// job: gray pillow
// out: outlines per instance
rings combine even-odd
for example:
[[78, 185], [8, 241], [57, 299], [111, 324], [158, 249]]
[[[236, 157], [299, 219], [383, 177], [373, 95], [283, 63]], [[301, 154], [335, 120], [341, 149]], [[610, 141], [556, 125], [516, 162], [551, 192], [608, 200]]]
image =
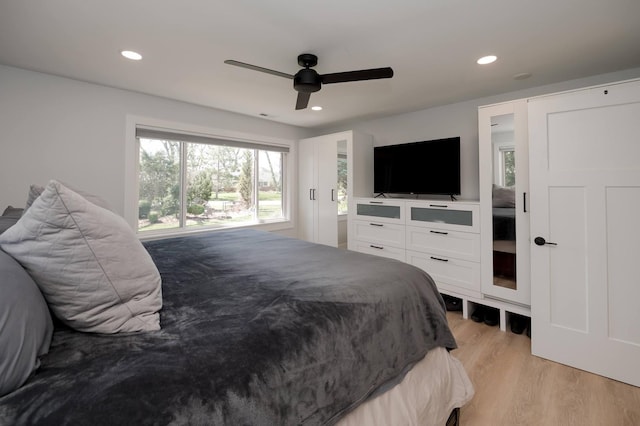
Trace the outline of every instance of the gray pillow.
[[[87, 193], [73, 186], [63, 182], [60, 182], [65, 186], [75, 192], [79, 194], [90, 202], [113, 212], [113, 208], [102, 198], [92, 194]], [[28, 210], [33, 203], [41, 194], [45, 189], [43, 186], [32, 184], [29, 190], [26, 205], [24, 211]]]
[[38, 357], [47, 353], [50, 345], [53, 329], [52, 321], [46, 304], [38, 288], [26, 271], [16, 261], [0, 249], [0, 397], [20, 387], [37, 368], [39, 364]]
[[124, 219], [110, 211], [94, 204], [57, 181], [51, 181], [16, 224], [0, 236], [0, 246], [23, 265], [40, 288], [54, 314], [69, 326], [79, 331], [103, 333], [132, 332], [158, 330], [160, 326], [158, 313], [162, 306], [161, 280], [155, 264]]
[[22, 208], [15, 208], [11, 206], [8, 206], [4, 211], [2, 215], [2, 217], [7, 217], [19, 219], [21, 217], [23, 210]]
[[0, 234], [4, 233], [4, 232], [15, 224], [18, 220], [19, 219], [15, 218], [2, 216], [0, 218]]
[[11, 207], [13, 206], [8, 206], [0, 217], [0, 234], [1, 234], [16, 223], [20, 217], [22, 213], [22, 209]]
[[493, 184], [493, 207], [515, 207], [515, 187], [504, 187]]
[[28, 194], [27, 201], [24, 210], [23, 214], [28, 210], [33, 203], [39, 196], [44, 190], [44, 187], [39, 185], [32, 184], [30, 187]]

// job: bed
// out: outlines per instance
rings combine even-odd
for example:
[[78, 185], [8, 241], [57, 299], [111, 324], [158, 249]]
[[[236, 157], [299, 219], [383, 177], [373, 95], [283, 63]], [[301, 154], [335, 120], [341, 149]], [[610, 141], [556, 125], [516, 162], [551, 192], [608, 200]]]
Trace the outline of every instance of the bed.
[[460, 363], [448, 352], [457, 346], [446, 322], [444, 303], [427, 273], [401, 262], [333, 248], [255, 230], [233, 230], [144, 242], [162, 278], [161, 330], [138, 333], [100, 334], [77, 331], [56, 320], [51, 345], [34, 374], [18, 389], [0, 398], [0, 424], [113, 425], [135, 424], [140, 425], [362, 425], [387, 424], [440, 425], [453, 419], [450, 414], [470, 400], [474, 391]]

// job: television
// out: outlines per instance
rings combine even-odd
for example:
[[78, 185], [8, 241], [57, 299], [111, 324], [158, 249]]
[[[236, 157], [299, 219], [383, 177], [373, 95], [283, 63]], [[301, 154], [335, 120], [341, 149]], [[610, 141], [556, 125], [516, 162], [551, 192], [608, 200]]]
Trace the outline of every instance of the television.
[[441, 139], [374, 147], [374, 192], [378, 194], [412, 194], [459, 195], [461, 190], [460, 167], [460, 136]]

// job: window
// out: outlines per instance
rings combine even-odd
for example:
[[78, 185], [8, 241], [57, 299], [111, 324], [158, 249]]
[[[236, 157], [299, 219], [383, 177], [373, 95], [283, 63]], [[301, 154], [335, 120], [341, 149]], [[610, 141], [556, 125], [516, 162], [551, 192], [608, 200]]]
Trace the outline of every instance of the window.
[[500, 182], [502, 186], [511, 186], [515, 185], [515, 150], [512, 146], [510, 147], [501, 147], [499, 150], [500, 165], [501, 177], [501, 182]]
[[337, 165], [338, 178], [337, 187], [338, 214], [342, 215], [348, 213], [347, 183], [347, 159], [346, 154], [338, 154]]
[[212, 137], [174, 133], [161, 130], [137, 128], [136, 135], [138, 146], [138, 232], [169, 230], [193, 229], [199, 227], [227, 227], [287, 220], [283, 193], [284, 181], [284, 168], [288, 147], [262, 144], [255, 142], [219, 139]]

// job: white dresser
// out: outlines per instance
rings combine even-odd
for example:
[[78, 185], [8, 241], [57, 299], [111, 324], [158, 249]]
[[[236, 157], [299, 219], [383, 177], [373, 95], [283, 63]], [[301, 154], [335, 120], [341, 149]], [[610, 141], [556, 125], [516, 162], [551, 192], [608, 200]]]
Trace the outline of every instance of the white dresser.
[[355, 202], [355, 212], [350, 215], [351, 221], [349, 225], [353, 231], [349, 240], [349, 249], [366, 253], [392, 258], [412, 264], [428, 272], [434, 279], [440, 291], [474, 297], [481, 297], [480, 282], [480, 239], [479, 202], [455, 201], [359, 198]]

